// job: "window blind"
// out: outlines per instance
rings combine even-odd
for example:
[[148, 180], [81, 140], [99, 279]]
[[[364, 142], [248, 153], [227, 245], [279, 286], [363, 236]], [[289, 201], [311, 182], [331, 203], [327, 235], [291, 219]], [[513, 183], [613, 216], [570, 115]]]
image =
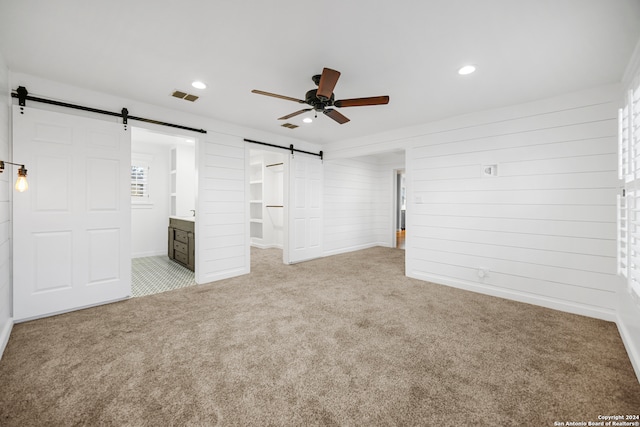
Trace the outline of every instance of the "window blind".
[[618, 174], [623, 183], [623, 189], [617, 200], [617, 256], [618, 274], [626, 278], [630, 294], [640, 303], [640, 75], [635, 78], [635, 86], [626, 93], [624, 107], [619, 110], [618, 127]]

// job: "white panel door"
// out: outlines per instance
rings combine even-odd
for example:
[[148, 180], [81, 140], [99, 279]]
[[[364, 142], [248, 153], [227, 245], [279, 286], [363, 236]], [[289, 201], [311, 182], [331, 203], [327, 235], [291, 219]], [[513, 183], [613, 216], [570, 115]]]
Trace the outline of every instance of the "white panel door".
[[292, 263], [322, 257], [322, 180], [323, 174], [322, 161], [318, 158], [298, 155], [291, 158], [289, 170], [289, 214], [288, 263]]
[[120, 124], [26, 107], [23, 111], [14, 105], [13, 116], [13, 158], [28, 168], [29, 190], [23, 193], [15, 193], [13, 207], [13, 267], [14, 319], [18, 321], [45, 316], [126, 298], [131, 295], [130, 134]]

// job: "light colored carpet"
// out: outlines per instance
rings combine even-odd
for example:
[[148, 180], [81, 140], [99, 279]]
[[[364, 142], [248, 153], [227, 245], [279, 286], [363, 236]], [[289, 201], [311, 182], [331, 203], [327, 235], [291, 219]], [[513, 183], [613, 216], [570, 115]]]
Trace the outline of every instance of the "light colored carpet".
[[375, 248], [284, 267], [279, 262], [280, 250], [253, 250], [253, 274], [210, 284], [190, 287], [16, 325], [0, 365], [0, 426], [112, 425], [117, 426], [308, 425], [551, 426], [556, 421], [597, 421], [597, 415], [636, 414], [640, 409], [640, 389], [615, 324], [404, 278], [404, 250]]

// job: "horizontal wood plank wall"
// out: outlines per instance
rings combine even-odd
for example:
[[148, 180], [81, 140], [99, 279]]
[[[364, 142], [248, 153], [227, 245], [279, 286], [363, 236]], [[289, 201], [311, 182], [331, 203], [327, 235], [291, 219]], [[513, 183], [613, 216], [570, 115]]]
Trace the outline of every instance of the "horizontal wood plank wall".
[[245, 147], [241, 138], [209, 132], [197, 147], [196, 157], [198, 164], [198, 194], [196, 218], [196, 281], [200, 284], [249, 273], [248, 234], [248, 219], [246, 213], [245, 193], [248, 182], [245, 176]]
[[[614, 101], [585, 99], [583, 103], [554, 109], [552, 103], [546, 104], [547, 110], [482, 124], [453, 126], [435, 133], [413, 138], [407, 157], [407, 171], [410, 178], [407, 220], [407, 272], [409, 276], [610, 320], [615, 320], [617, 281], [615, 266], [616, 224], [615, 200], [618, 190], [616, 150], [617, 105]], [[497, 176], [483, 176], [483, 165], [497, 165]]]
[[323, 252], [325, 256], [376, 246], [390, 246], [389, 238], [391, 219], [392, 190], [390, 173], [372, 157], [350, 159], [340, 159], [324, 162], [324, 245]]

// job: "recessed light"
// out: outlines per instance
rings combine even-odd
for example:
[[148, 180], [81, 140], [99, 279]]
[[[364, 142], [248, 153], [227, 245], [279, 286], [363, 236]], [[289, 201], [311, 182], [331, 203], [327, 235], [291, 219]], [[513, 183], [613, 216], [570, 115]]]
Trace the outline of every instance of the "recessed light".
[[458, 73], [461, 75], [467, 75], [473, 73], [476, 69], [476, 67], [472, 65], [468, 65], [461, 67], [458, 71]]
[[307, 117], [303, 119], [303, 122], [306, 123], [312, 123], [313, 120], [311, 118]]
[[206, 89], [206, 84], [200, 81], [195, 81], [191, 83], [194, 88], [201, 89]]

